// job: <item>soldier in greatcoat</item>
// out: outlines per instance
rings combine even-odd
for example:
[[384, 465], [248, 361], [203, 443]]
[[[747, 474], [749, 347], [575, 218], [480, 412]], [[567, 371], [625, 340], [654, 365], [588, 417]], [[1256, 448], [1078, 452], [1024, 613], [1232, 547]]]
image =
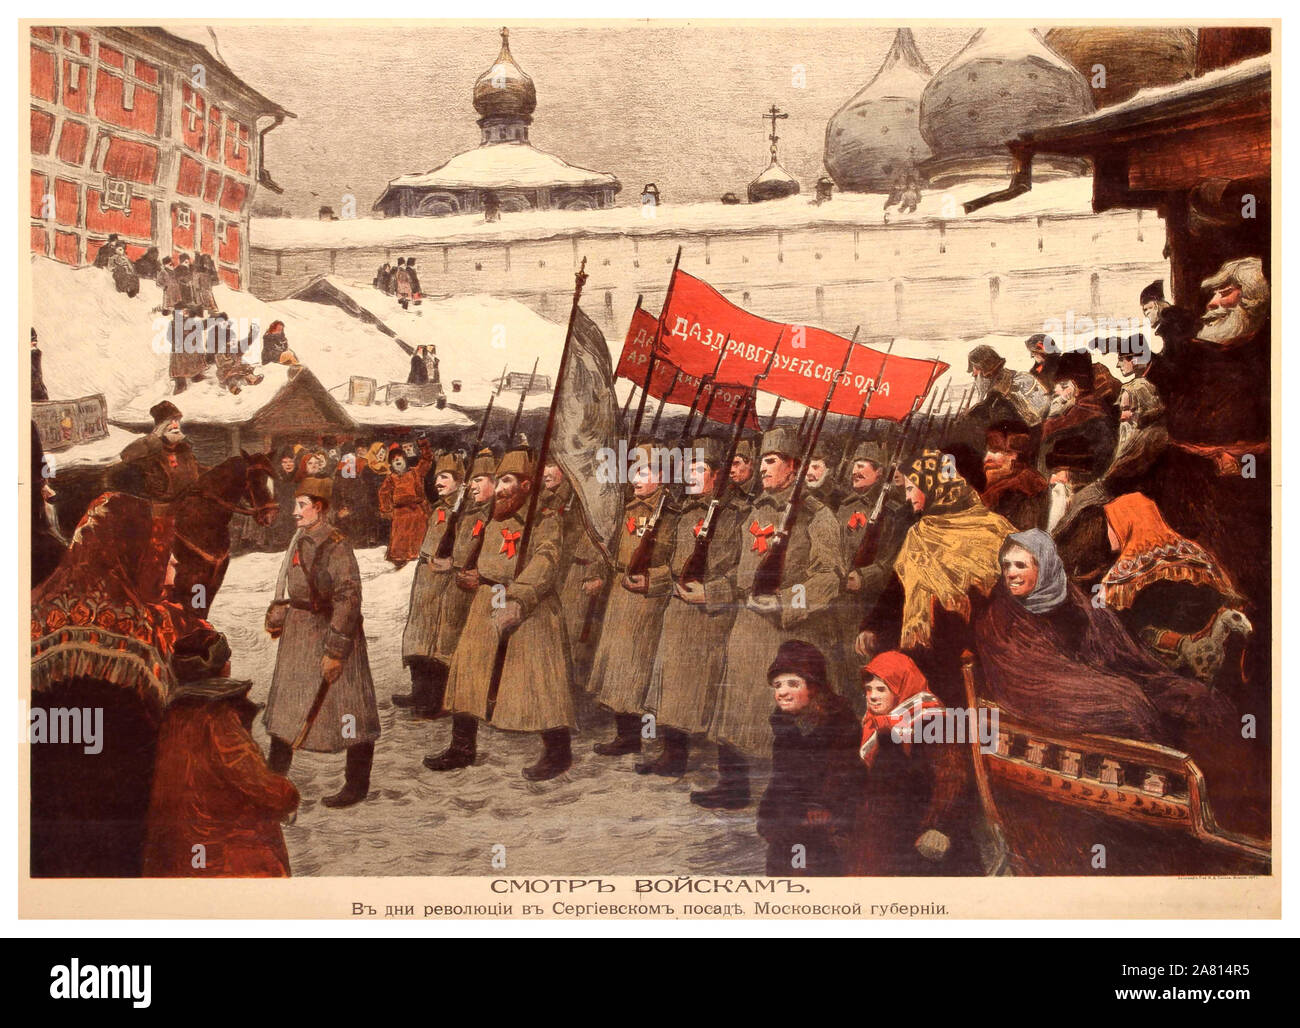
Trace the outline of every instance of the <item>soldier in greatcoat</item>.
[[[610, 742], [598, 744], [593, 751], [606, 757], [641, 751], [642, 706], [656, 654], [662, 619], [673, 587], [669, 563], [675, 546], [678, 511], [663, 481], [662, 449], [652, 445], [637, 446], [632, 475], [633, 494], [625, 508], [613, 563], [605, 566], [599, 577], [612, 583], [587, 687], [598, 703], [615, 713], [616, 735]], [[648, 545], [650, 554], [640, 570], [629, 566]]]
[[777, 595], [755, 596], [751, 588], [794, 491], [801, 445], [792, 429], [782, 428], [765, 432], [760, 445], [760, 472], [763, 490], [742, 521], [742, 546], [738, 566], [730, 582], [732, 602], [739, 608], [727, 643], [725, 670], [719, 684], [708, 735], [719, 747], [719, 781], [715, 789], [692, 792], [691, 801], [709, 808], [738, 809], [749, 804], [749, 759], [770, 757], [772, 741], [770, 722], [771, 696], [765, 674], [782, 642], [798, 638], [828, 652], [834, 647], [836, 632], [831, 608], [842, 587], [843, 572], [839, 533], [833, 512], [815, 497], [803, 493], [785, 557]]
[[[539, 499], [541, 512], [558, 516], [562, 526], [562, 559], [559, 571], [561, 584], [558, 590], [570, 649], [570, 661], [575, 683], [585, 682], [599, 628], [599, 595], [594, 600], [584, 591], [583, 583], [600, 572], [596, 566], [603, 556], [587, 529], [580, 502], [563, 470], [557, 463], [548, 461], [543, 470], [543, 492]], [[584, 627], [588, 632], [589, 639], [583, 639]]]
[[[461, 494], [466, 488], [464, 463], [455, 452], [438, 456], [435, 465], [435, 488], [438, 498], [429, 520], [413, 579], [407, 620], [402, 643], [402, 657], [411, 674], [412, 689], [409, 694], [394, 694], [391, 699], [396, 707], [411, 707], [417, 716], [432, 717], [441, 709], [448, 667], [433, 656], [443, 598], [448, 588], [452, 588], [453, 560], [451, 554], [441, 558], [438, 554], [448, 531], [455, 531], [458, 516], [462, 519], [470, 498]], [[457, 503], [461, 504], [460, 515], [456, 511]]]
[[[854, 645], [860, 631], [875, 623], [873, 615], [885, 590], [898, 588], [894, 564], [912, 519], [912, 513], [904, 499], [900, 488], [885, 480], [885, 469], [890, 461], [879, 443], [860, 442], [853, 452], [850, 479], [851, 490], [836, 510], [845, 574], [845, 590], [836, 601], [836, 616], [840, 645], [836, 658], [844, 665], [853, 660]], [[847, 698], [859, 715], [866, 713], [860, 690], [850, 686]], [[874, 538], [874, 553], [863, 543], [868, 534]], [[878, 500], [881, 507], [875, 525], [871, 521]], [[882, 489], [886, 495], [880, 500]]]
[[300, 482], [295, 497], [295, 518], [299, 529], [286, 552], [274, 600], [267, 614], [266, 628], [280, 642], [264, 719], [271, 741], [268, 765], [277, 774], [288, 774], [297, 737], [306, 723], [319, 691], [324, 687], [324, 701], [299, 748], [313, 752], [335, 753], [347, 750], [345, 781], [342, 790], [321, 800], [326, 807], [343, 807], [362, 801], [367, 797], [375, 743], [381, 731], [362, 620], [361, 575], [347, 535], [332, 525], [326, 516], [332, 493], [332, 479], [307, 477]]
[[[741, 520], [748, 504], [727, 477], [723, 461], [726, 455], [716, 439], [697, 439], [669, 564], [674, 589], [663, 618], [644, 708], [656, 716], [656, 732], [663, 740], [663, 751], [657, 759], [637, 766], [637, 772], [678, 778], [686, 771], [691, 736], [707, 731], [716, 685], [722, 676], [727, 641], [735, 616], [728, 577], [734, 573], [741, 547]], [[692, 559], [711, 507], [713, 512], [703, 573], [701, 577], [685, 577]]]
[[[543, 781], [565, 772], [571, 764], [571, 733], [574, 717], [563, 617], [556, 591], [561, 555], [561, 519], [537, 513], [532, 524], [524, 567], [519, 568], [519, 550], [525, 529], [529, 497], [537, 476], [533, 458], [526, 449], [507, 451], [499, 464], [491, 520], [481, 527], [482, 543], [476, 566], [457, 573], [457, 588], [473, 592], [473, 600], [450, 666], [445, 706], [453, 712], [452, 742], [443, 755], [425, 757], [425, 766], [437, 771], [469, 766], [476, 759], [479, 722], [500, 730], [542, 733], [543, 752], [539, 761], [522, 772], [528, 780]], [[509, 640], [495, 698], [493, 694], [493, 671], [500, 640]]]

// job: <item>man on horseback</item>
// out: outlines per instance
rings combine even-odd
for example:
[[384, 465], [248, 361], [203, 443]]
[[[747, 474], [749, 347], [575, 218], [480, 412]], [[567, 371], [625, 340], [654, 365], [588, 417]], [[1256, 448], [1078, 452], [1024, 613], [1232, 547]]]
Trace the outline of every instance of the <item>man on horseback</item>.
[[151, 500], [155, 505], [171, 503], [198, 480], [201, 469], [181, 426], [182, 412], [171, 401], [163, 400], [149, 410], [155, 426], [149, 434], [131, 442], [121, 451], [120, 462], [110, 472], [110, 487], [116, 491], [128, 492]]

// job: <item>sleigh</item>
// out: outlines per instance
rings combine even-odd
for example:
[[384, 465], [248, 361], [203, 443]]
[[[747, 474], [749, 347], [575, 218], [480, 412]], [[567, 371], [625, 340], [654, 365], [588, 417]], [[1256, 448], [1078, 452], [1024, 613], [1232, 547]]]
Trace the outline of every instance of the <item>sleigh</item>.
[[1269, 843], [1223, 830], [1216, 822], [1204, 776], [1190, 755], [1158, 744], [1101, 735], [1060, 733], [1034, 726], [1001, 711], [996, 704], [978, 698], [976, 658], [969, 651], [962, 655], [968, 705], [997, 726], [996, 739], [986, 749], [972, 741], [976, 783], [988, 830], [982, 846], [988, 872], [1030, 875], [1268, 875], [1272, 867]]

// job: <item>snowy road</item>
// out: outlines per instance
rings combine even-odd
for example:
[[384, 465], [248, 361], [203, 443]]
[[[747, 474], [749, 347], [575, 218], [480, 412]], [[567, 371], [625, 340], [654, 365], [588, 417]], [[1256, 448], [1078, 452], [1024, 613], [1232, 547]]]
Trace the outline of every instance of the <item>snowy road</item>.
[[[491, 865], [494, 845], [505, 846], [506, 871], [517, 875], [670, 873], [763, 874], [764, 845], [754, 832], [754, 807], [735, 813], [705, 811], [689, 803], [690, 789], [713, 784], [714, 747], [693, 753], [688, 774], [679, 781], [634, 774], [635, 757], [605, 758], [592, 755], [592, 746], [613, 733], [608, 715], [590, 710], [574, 740], [574, 767], [549, 783], [529, 783], [519, 773], [541, 753], [539, 737], [481, 730], [477, 765], [438, 775], [421, 766], [424, 754], [443, 750], [450, 736], [450, 721], [418, 721], [390, 704], [392, 693], [409, 691], [409, 678], [401, 665], [400, 646], [414, 564], [395, 571], [379, 549], [356, 551], [363, 578], [363, 613], [382, 726], [367, 802], [342, 810], [327, 810], [319, 800], [342, 786], [343, 755], [299, 753], [289, 774], [303, 795], [297, 821], [284, 829], [294, 875], [320, 876], [381, 875], [484, 875], [498, 873]], [[212, 612], [213, 625], [228, 636], [234, 653], [232, 675], [254, 680], [253, 699], [266, 702], [277, 646], [262, 630], [264, 609], [273, 593], [280, 554], [253, 554], [234, 559]], [[268, 740], [259, 718], [253, 734], [265, 751]]]

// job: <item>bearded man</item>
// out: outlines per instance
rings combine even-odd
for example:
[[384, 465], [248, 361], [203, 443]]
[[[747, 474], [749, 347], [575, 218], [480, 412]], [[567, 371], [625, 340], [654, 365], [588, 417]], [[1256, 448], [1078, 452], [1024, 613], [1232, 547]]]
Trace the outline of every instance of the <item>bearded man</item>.
[[1045, 519], [1049, 484], [1031, 464], [1033, 449], [1032, 435], [1028, 425], [1021, 421], [1007, 420], [991, 425], [986, 432], [984, 467], [986, 486], [980, 496], [986, 508], [1004, 517], [1020, 530], [1041, 527]]
[[1116, 438], [1113, 410], [1096, 391], [1092, 358], [1087, 352], [1073, 352], [1060, 355], [1051, 404], [1042, 428], [1039, 471], [1046, 470], [1045, 458], [1048, 451], [1067, 440], [1080, 440], [1089, 451], [1093, 475], [1100, 475], [1108, 465], [1114, 453]]
[[1165, 484], [1156, 500], [1172, 528], [1217, 554], [1248, 596], [1257, 601], [1271, 593], [1269, 460], [1271, 393], [1270, 287], [1257, 256], [1228, 261], [1201, 286], [1211, 292], [1199, 331], [1191, 338], [1166, 337], [1165, 354], [1172, 366], [1175, 385], [1164, 395], [1168, 429], [1176, 447], [1168, 455]]
[[150, 408], [150, 415], [155, 424], [149, 434], [130, 443], [120, 452], [121, 463], [110, 470], [110, 484], [113, 489], [145, 497], [157, 504], [169, 504], [198, 479], [201, 469], [181, 426], [182, 412], [172, 402], [164, 400]]

